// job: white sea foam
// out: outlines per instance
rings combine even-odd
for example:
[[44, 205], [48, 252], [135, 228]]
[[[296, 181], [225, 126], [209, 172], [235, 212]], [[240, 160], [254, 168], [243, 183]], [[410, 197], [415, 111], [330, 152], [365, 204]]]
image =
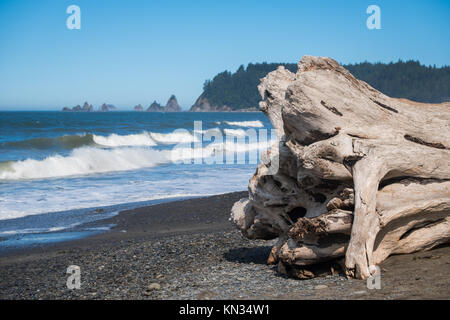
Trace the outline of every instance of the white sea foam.
[[149, 133], [151, 138], [159, 143], [166, 144], [173, 144], [186, 143], [198, 141], [198, 138], [188, 131], [189, 130], [184, 129], [180, 129], [174, 131], [170, 133], [157, 133], [151, 132]]
[[260, 128], [264, 127], [264, 124], [260, 121], [258, 120], [254, 120], [256, 121], [235, 121], [237, 122], [229, 121], [223, 121], [223, 123], [224, 123], [231, 126], [248, 127], [253, 127]]
[[[51, 207], [42, 207], [36, 206], [36, 200], [33, 196], [33, 191], [26, 199], [28, 203], [24, 203], [20, 210], [11, 210], [11, 208], [0, 208], [0, 221], [5, 220], [16, 219], [39, 214], [58, 212], [70, 209], [70, 210], [87, 209], [91, 208], [90, 206], [95, 205], [92, 209], [97, 209], [103, 206], [120, 205], [128, 201], [136, 203], [141, 202], [145, 202], [183, 198], [200, 197], [212, 196], [215, 193], [191, 193], [187, 192], [183, 193], [163, 194], [159, 194], [151, 196], [144, 196], [137, 193], [125, 192], [126, 196], [119, 192], [110, 192], [112, 194], [101, 199], [90, 193], [80, 195], [80, 198], [74, 199], [65, 199], [62, 195], [52, 197]], [[26, 234], [52, 232], [61, 231], [81, 225], [82, 221], [63, 226], [43, 228], [29, 228], [0, 231], [0, 237], [12, 236], [18, 234]], [[111, 217], [117, 215], [119, 211], [109, 212], [106, 217]], [[110, 191], [114, 188], [110, 186], [103, 186]], [[146, 187], [151, 188], [151, 185], [146, 185]]]
[[[145, 132], [138, 134], [123, 135], [112, 134], [108, 136], [102, 136], [94, 135], [94, 142], [100, 145], [110, 147], [133, 146], [154, 146], [158, 144], [174, 144], [187, 143], [199, 141], [198, 137], [197, 137], [187, 130], [185, 129], [179, 129], [169, 133]], [[209, 129], [212, 130], [220, 130], [218, 129]]]
[[[212, 156], [218, 152], [224, 152], [225, 154], [240, 153], [255, 151], [263, 152], [272, 146], [277, 140], [273, 139], [266, 141], [262, 142], [254, 141], [245, 141], [241, 140], [241, 141], [228, 140], [224, 139], [224, 141], [219, 143], [212, 143], [205, 147], [205, 150], [209, 150], [210, 156]], [[245, 137], [238, 137], [238, 139], [242, 139]], [[205, 151], [204, 154], [208, 154]]]
[[221, 128], [209, 128], [211, 129], [200, 130], [200, 133], [205, 134], [218, 134], [220, 133], [221, 135], [222, 131], [219, 129]]
[[[190, 142], [199, 139], [186, 130], [164, 134], [158, 133], [146, 133], [126, 136], [112, 135], [106, 137], [95, 136], [96, 143], [111, 147], [107, 149], [92, 147], [83, 147], [75, 149], [68, 155], [53, 155], [41, 160], [29, 159], [18, 161], [12, 161], [0, 163], [0, 180], [41, 179], [94, 174], [111, 172], [135, 170], [172, 162], [177, 163], [189, 161], [189, 159], [205, 158], [213, 156], [219, 151], [228, 152], [248, 152], [254, 150], [265, 150], [270, 145], [264, 142], [246, 141], [247, 130], [239, 129], [224, 129], [224, 134], [238, 137], [236, 141], [225, 138], [221, 141], [214, 142], [201, 151], [190, 146]], [[177, 148], [170, 150], [155, 150], [148, 146], [155, 140], [160, 143], [177, 144]], [[131, 148], [130, 144], [138, 145]]]
[[93, 139], [96, 144], [109, 147], [135, 146], [153, 146], [157, 143], [151, 138], [149, 133], [144, 132], [140, 134], [121, 135], [113, 134], [107, 136], [93, 135]]
[[72, 151], [69, 156], [54, 155], [41, 160], [30, 159], [9, 163], [9, 165], [0, 172], [0, 179], [9, 180], [50, 178], [97, 173], [101, 173], [117, 171], [134, 170], [146, 167], [151, 167], [161, 163], [165, 163], [169, 161], [167, 151], [154, 150], [147, 148], [126, 148], [104, 149], [89, 147], [83, 147]]
[[246, 136], [247, 134], [246, 130], [242, 129], [224, 129], [224, 131], [225, 135], [236, 136]]
[[[0, 237], [11, 236], [19, 234], [30, 234], [45, 233], [61, 231], [80, 225], [82, 223], [73, 223], [73, 224], [66, 226], [55, 227], [43, 228], [32, 228], [22, 229], [3, 231], [0, 232]], [[0, 216], [0, 220], [6, 220], [11, 217], [9, 217], [6, 219]], [[26, 214], [25, 215], [21, 215], [18, 217], [26, 216], [30, 214]], [[14, 216], [15, 219], [18, 216]]]

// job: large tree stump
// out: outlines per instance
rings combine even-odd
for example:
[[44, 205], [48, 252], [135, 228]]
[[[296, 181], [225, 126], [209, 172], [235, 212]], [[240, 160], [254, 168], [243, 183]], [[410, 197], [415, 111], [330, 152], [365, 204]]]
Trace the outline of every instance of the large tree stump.
[[269, 262], [293, 266], [305, 266], [345, 256], [345, 268], [348, 276], [367, 278], [378, 264], [390, 255], [429, 249], [450, 240], [450, 103], [426, 104], [388, 97], [352, 75], [335, 61], [329, 58], [304, 56], [299, 63], [298, 73], [294, 74], [281, 67], [264, 77], [258, 88], [263, 99], [259, 107], [270, 119], [278, 134], [279, 142], [268, 151], [267, 156], [274, 160], [278, 156], [279, 168], [276, 173], [268, 169], [270, 161], [261, 162], [249, 183], [249, 198], [236, 203], [232, 210], [232, 218], [246, 237], [265, 239], [280, 238], [269, 258]]

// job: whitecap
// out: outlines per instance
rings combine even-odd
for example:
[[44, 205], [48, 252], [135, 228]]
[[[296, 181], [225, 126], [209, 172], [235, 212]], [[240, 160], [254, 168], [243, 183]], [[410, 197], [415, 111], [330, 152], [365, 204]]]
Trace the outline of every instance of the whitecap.
[[260, 128], [264, 127], [264, 125], [261, 121], [257, 120], [253, 121], [234, 121], [236, 122], [230, 121], [223, 121], [223, 123], [224, 123], [231, 126], [248, 127], [253, 127]]
[[110, 147], [133, 146], [153, 146], [157, 143], [151, 138], [149, 133], [144, 132], [140, 134], [121, 135], [115, 134], [108, 135], [110, 136], [93, 135], [93, 139], [96, 144], [103, 146]]

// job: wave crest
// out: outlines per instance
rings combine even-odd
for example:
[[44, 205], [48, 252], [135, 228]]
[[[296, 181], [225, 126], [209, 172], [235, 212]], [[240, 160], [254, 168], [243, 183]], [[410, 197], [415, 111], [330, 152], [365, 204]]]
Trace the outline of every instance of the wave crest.
[[186, 143], [195, 142], [199, 139], [187, 130], [185, 129], [180, 129], [174, 131], [170, 133], [156, 133], [150, 132], [150, 137], [159, 143], [164, 144], [173, 144]]
[[261, 121], [257, 120], [253, 121], [234, 121], [236, 122], [230, 121], [223, 121], [223, 123], [231, 126], [246, 127], [253, 127], [260, 128], [264, 127], [264, 125]]
[[70, 150], [90, 146], [94, 147], [96, 146], [113, 148], [116, 147], [148, 146], [146, 147], [154, 146], [158, 144], [173, 144], [193, 142], [197, 141], [197, 138], [187, 130], [176, 130], [169, 133], [164, 133], [144, 132], [135, 134], [121, 135], [114, 133], [106, 136], [91, 134], [84, 134], [66, 135], [52, 138], [46, 137], [17, 141], [11, 141], [0, 143], [0, 147], [7, 148], [34, 149], [53, 149], [57, 148], [61, 149]]
[[154, 146], [156, 145], [155, 141], [151, 138], [149, 133], [146, 132], [139, 134], [122, 135], [114, 134], [107, 136], [93, 135], [93, 141], [97, 144], [102, 146], [111, 147], [134, 146]]
[[80, 148], [78, 147], [93, 145], [94, 143], [94, 135], [90, 134], [77, 134], [75, 135], [66, 135], [52, 138], [44, 137], [34, 138], [26, 140], [15, 141], [11, 141], [0, 143], [0, 147], [7, 147], [26, 149], [28, 148], [33, 149], [50, 149], [54, 148], [71, 149]]
[[83, 175], [88, 174], [132, 170], [153, 166], [162, 163], [169, 162], [166, 152], [144, 148], [129, 148], [103, 149], [88, 147], [83, 147], [72, 151], [70, 155], [66, 156], [56, 155], [48, 157], [42, 160], [29, 159], [21, 161], [9, 162], [0, 165], [0, 179], [7, 180], [32, 179], [37, 179]]

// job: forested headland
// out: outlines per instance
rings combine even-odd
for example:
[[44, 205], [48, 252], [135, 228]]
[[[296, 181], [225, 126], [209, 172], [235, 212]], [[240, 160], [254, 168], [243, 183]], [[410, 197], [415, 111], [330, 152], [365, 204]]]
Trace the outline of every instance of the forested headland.
[[[450, 100], [450, 66], [439, 67], [422, 65], [419, 61], [400, 61], [393, 63], [372, 63], [366, 62], [355, 64], [344, 65], [355, 77], [368, 83], [376, 89], [391, 97], [404, 98], [420, 102], [438, 103]], [[248, 109], [257, 109], [260, 98], [257, 88], [261, 78], [281, 65], [293, 72], [297, 72], [297, 64], [291, 63], [249, 63], [246, 68], [243, 64], [235, 72], [225, 71], [218, 74], [211, 80], [205, 81], [202, 94], [191, 109], [191, 111], [236, 111]]]

